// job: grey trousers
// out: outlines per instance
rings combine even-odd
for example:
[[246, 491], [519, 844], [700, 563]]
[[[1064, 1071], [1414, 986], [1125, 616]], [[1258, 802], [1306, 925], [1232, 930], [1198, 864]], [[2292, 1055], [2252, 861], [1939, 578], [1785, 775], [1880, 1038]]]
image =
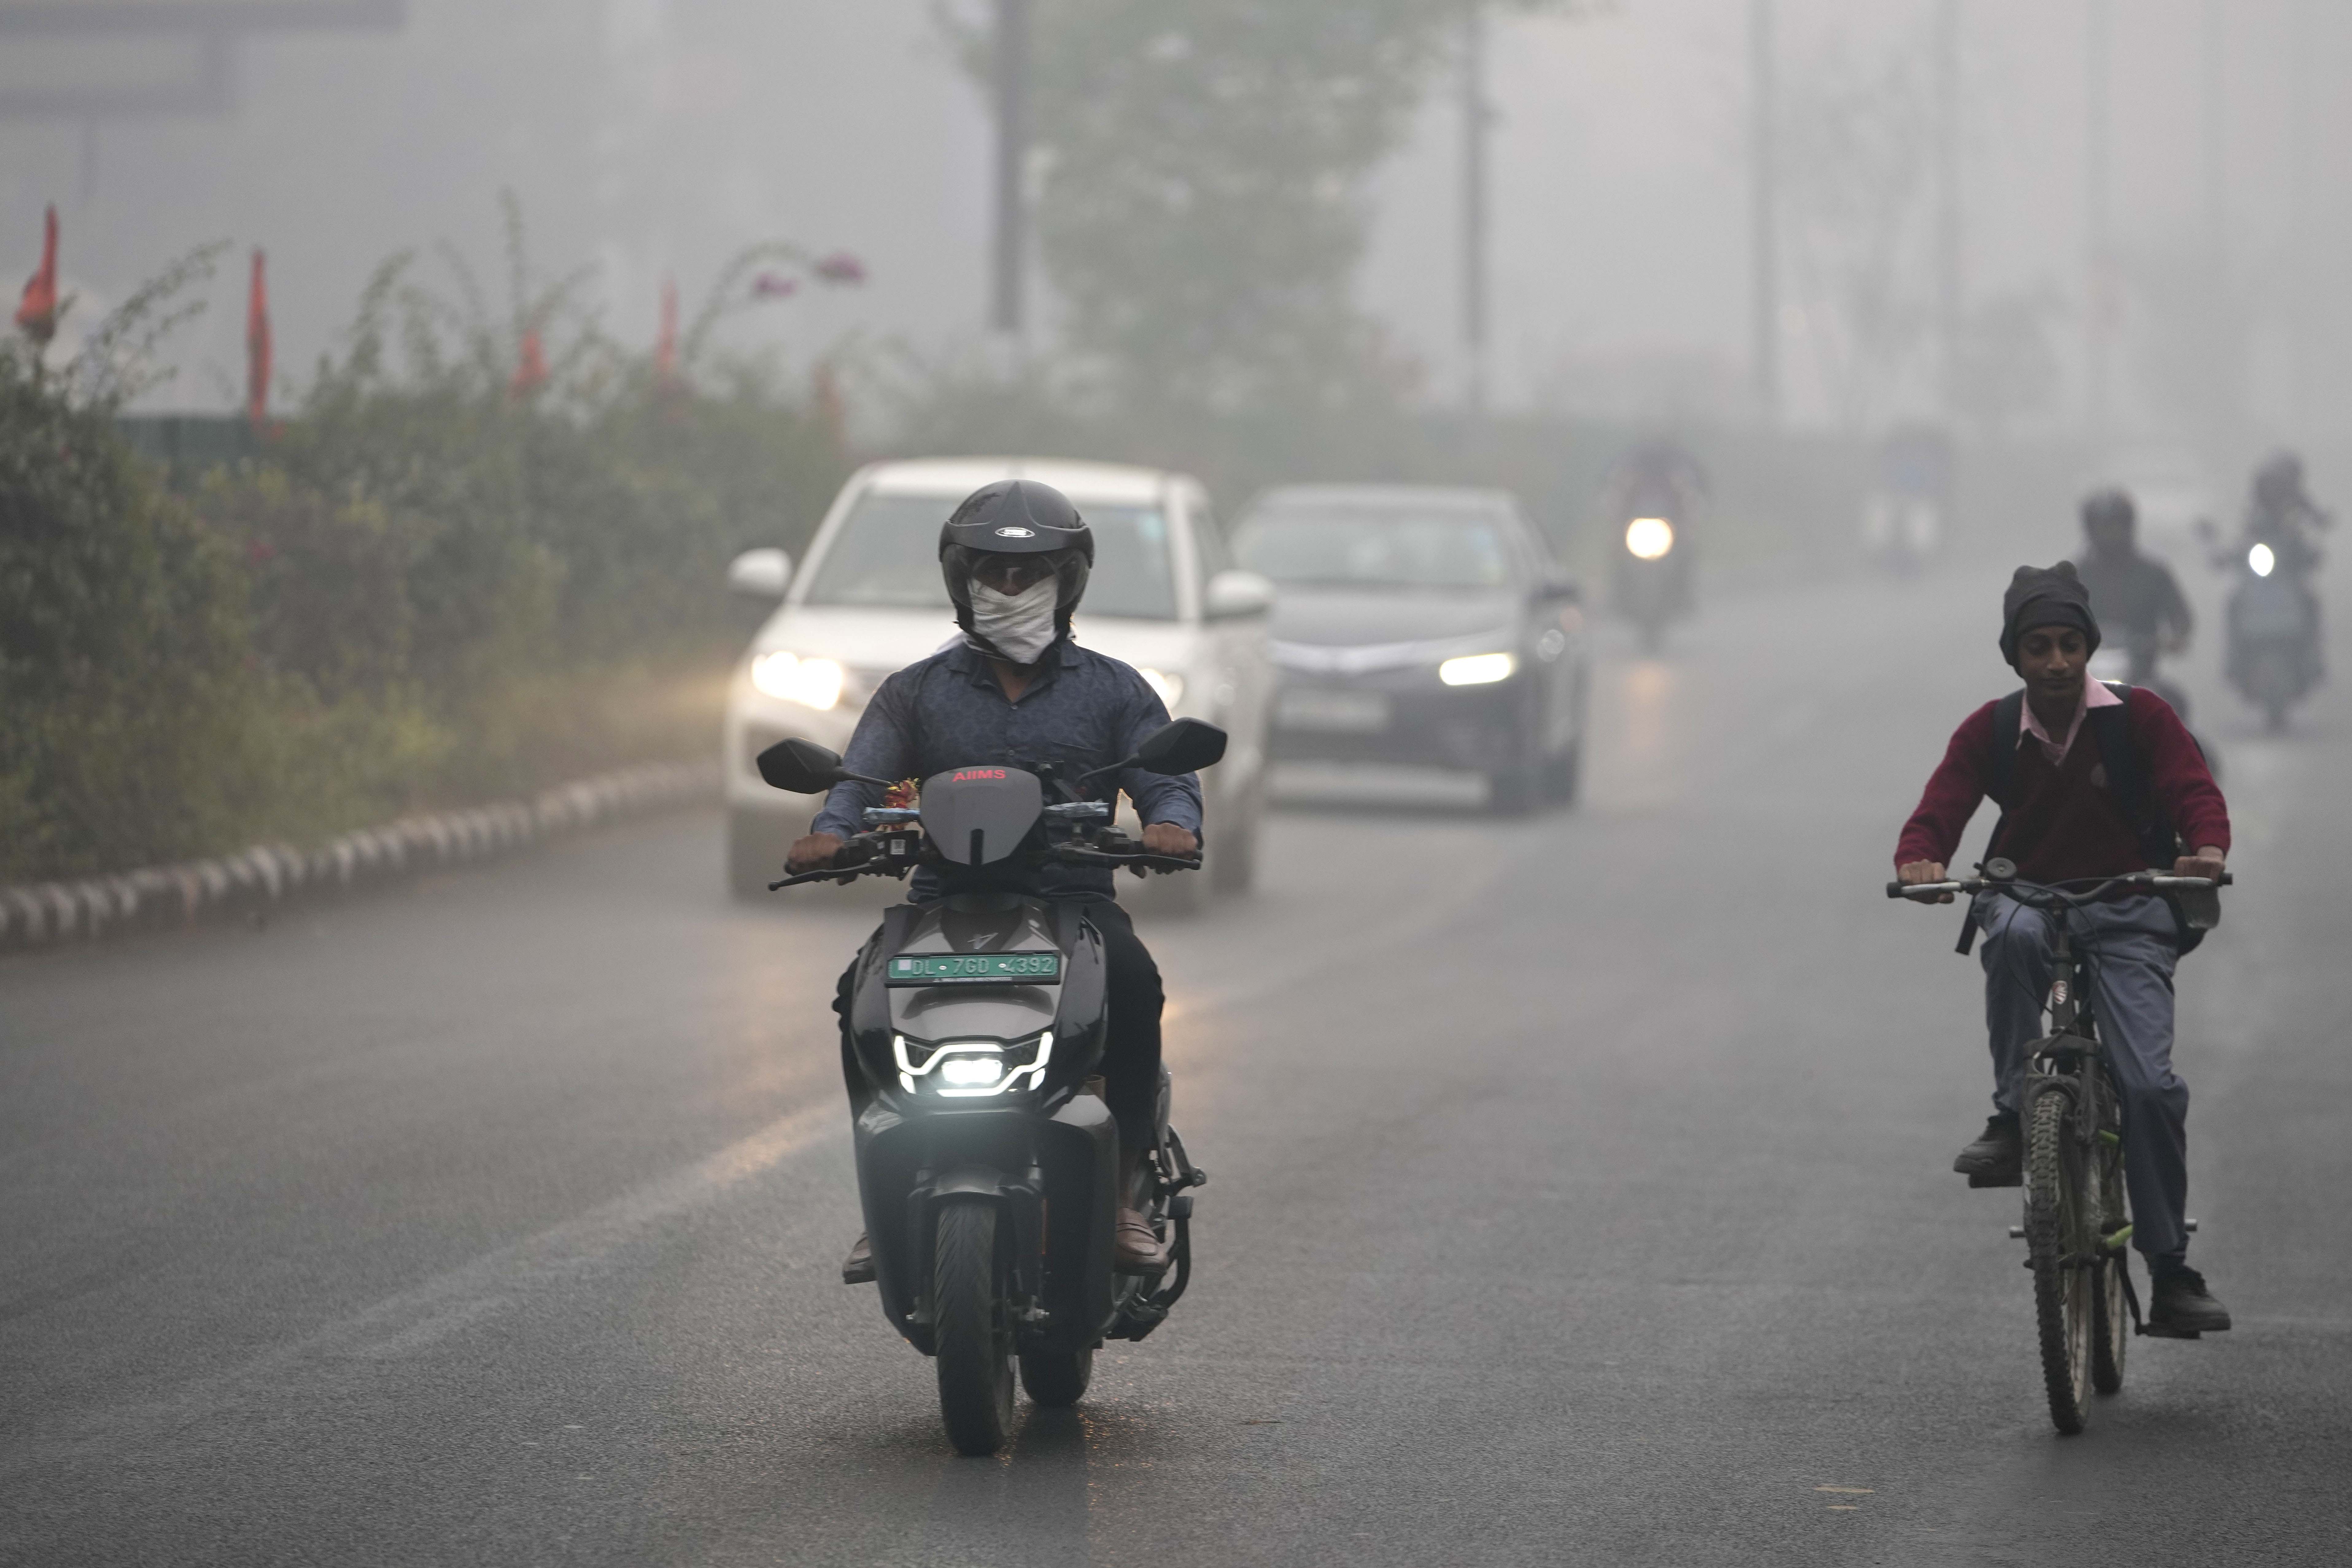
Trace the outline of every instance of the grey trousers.
[[[2090, 952], [2094, 1012], [2118, 1092], [2124, 1127], [2126, 1188], [2134, 1224], [2133, 1244], [2157, 1276], [2181, 1268], [2185, 1260], [2187, 1087], [2172, 1069], [2177, 925], [2168, 905], [2154, 896], [2139, 896], [2091, 906], [2067, 916], [2076, 952]], [[1980, 958], [1986, 973], [1986, 1015], [1995, 1076], [1994, 1104], [2001, 1112], [2017, 1113], [2028, 1047], [2046, 1034], [2042, 1009], [2050, 987], [2054, 917], [1989, 893], [1972, 912], [1985, 936]]]

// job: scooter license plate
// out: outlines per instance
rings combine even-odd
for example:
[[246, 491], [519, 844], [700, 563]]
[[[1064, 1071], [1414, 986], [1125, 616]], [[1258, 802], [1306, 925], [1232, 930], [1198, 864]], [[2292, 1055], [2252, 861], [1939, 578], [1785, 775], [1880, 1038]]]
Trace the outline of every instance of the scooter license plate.
[[1062, 956], [1057, 951], [1012, 952], [900, 954], [890, 959], [886, 971], [886, 984], [892, 986], [971, 984], [1058, 984]]

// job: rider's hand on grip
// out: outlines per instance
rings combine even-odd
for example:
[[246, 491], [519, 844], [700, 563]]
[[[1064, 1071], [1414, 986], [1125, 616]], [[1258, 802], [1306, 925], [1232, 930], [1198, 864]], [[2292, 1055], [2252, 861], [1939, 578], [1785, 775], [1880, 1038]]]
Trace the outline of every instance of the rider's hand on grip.
[[[1907, 863], [1898, 867], [1898, 883], [1904, 887], [1937, 883], [1948, 879], [1946, 867], [1940, 863], [1922, 860]], [[1946, 891], [1931, 895], [1902, 894], [1916, 901], [1944, 903], [1953, 902], [1954, 894]]]
[[832, 866], [844, 843], [842, 839], [829, 833], [811, 833], [794, 841], [788, 852], [785, 868], [789, 874], [797, 875]]
[[[1147, 825], [1143, 829], [1142, 847], [1146, 853], [1188, 859], [1198, 853], [1198, 838], [1190, 831], [1171, 824], [1160, 823]], [[1139, 878], [1146, 875], [1146, 868], [1140, 865], [1131, 868]], [[1160, 868], [1160, 874], [1169, 874], [1169, 868]]]

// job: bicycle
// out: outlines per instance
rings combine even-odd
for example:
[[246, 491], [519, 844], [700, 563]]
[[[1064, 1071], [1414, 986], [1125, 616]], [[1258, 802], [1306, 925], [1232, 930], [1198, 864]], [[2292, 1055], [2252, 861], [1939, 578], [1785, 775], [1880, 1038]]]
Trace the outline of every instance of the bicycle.
[[2143, 872], [2047, 884], [2021, 881], [2011, 861], [1996, 858], [1983, 864], [1980, 877], [1923, 884], [1887, 883], [1887, 897], [1929, 902], [1946, 894], [1972, 896], [1990, 890], [2056, 916], [2047, 1003], [2051, 1032], [2029, 1048], [2021, 1108], [2023, 1139], [2023, 1223], [2010, 1233], [2026, 1243], [2033, 1280], [2040, 1355], [2052, 1418], [2061, 1434], [2078, 1435], [2087, 1423], [2089, 1391], [2109, 1395], [2121, 1390], [2130, 1333], [2165, 1334], [2144, 1324], [2128, 1269], [2126, 1247], [2133, 1231], [2125, 1194], [2123, 1131], [2114, 1085], [2090, 1004], [2092, 953], [2076, 952], [2067, 914], [2120, 889], [2206, 895], [2234, 879], [2226, 871], [2219, 880]]

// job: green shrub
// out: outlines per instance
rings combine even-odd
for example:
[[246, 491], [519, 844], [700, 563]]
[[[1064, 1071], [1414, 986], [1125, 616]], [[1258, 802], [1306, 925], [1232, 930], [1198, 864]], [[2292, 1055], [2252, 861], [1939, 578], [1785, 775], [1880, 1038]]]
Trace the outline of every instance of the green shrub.
[[[0, 880], [91, 872], [224, 849], [267, 837], [309, 838], [408, 810], [516, 794], [595, 768], [714, 748], [726, 673], [742, 635], [722, 585], [726, 560], [750, 544], [799, 545], [846, 469], [823, 424], [790, 397], [772, 368], [688, 363], [702, 389], [669, 383], [567, 309], [562, 289], [524, 299], [505, 330], [466, 316], [414, 286], [397, 259], [370, 285], [344, 354], [327, 361], [259, 458], [213, 469], [176, 495], [127, 447], [111, 422], [129, 377], [44, 378], [21, 350], [0, 350]], [[519, 395], [509, 388], [513, 347], [526, 322], [557, 337], [550, 382]], [[719, 311], [716, 300], [688, 338], [698, 349]]]

